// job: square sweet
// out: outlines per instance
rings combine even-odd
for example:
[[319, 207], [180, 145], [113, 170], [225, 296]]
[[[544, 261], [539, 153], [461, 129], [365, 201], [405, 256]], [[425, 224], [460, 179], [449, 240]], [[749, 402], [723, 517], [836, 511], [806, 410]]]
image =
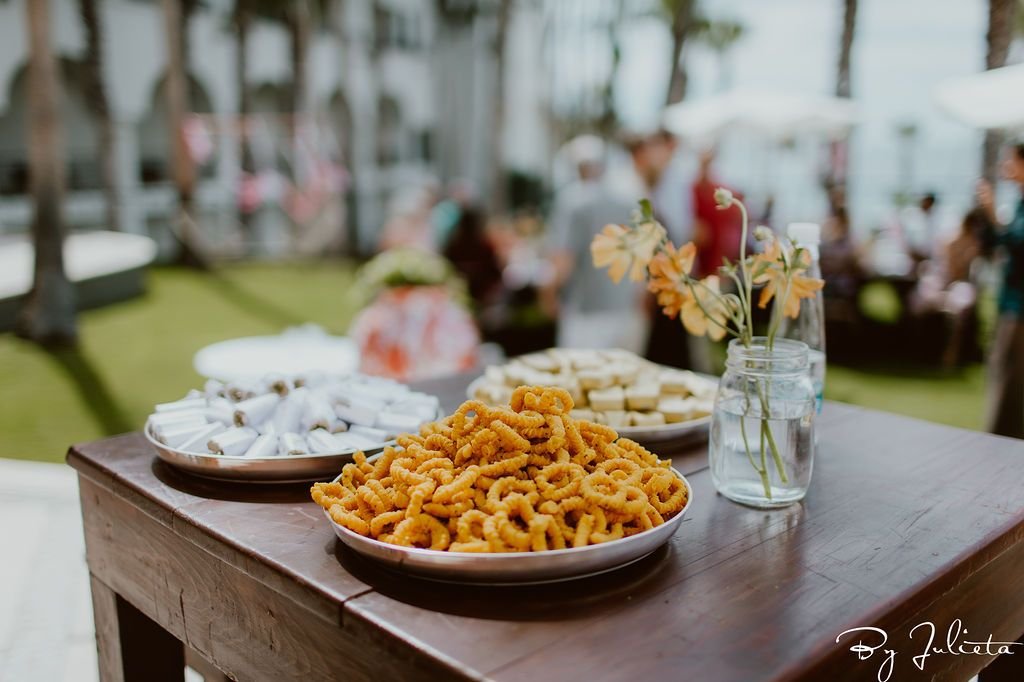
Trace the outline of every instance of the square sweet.
[[605, 359], [596, 351], [590, 350], [571, 350], [570, 361], [572, 367], [576, 370], [601, 367], [606, 363]]
[[592, 409], [580, 408], [576, 408], [570, 411], [570, 416], [574, 419], [579, 420], [594, 421], [595, 414]]
[[665, 370], [660, 373], [659, 377], [661, 385], [661, 393], [665, 395], [677, 395], [686, 396], [691, 394], [690, 388], [695, 377], [692, 372], [681, 370]]
[[653, 410], [657, 408], [660, 395], [660, 386], [655, 383], [647, 383], [630, 386], [625, 389], [625, 397], [626, 405], [630, 410], [639, 411]]
[[621, 410], [611, 410], [603, 412], [606, 425], [616, 428], [626, 427], [630, 425], [630, 418], [628, 412]]
[[657, 411], [663, 415], [667, 423], [676, 423], [693, 419], [700, 415], [699, 403], [694, 398], [685, 398], [674, 396], [660, 399], [657, 406]]
[[659, 412], [645, 412], [629, 411], [630, 423], [632, 426], [643, 427], [661, 426], [666, 424], [665, 416]]
[[616, 376], [606, 368], [588, 368], [579, 370], [575, 373], [581, 388], [588, 390], [606, 388], [616, 384]]
[[535, 370], [553, 373], [558, 371], [560, 367], [558, 360], [547, 353], [532, 353], [519, 358], [523, 363]]
[[592, 390], [588, 393], [588, 400], [592, 409], [596, 411], [614, 411], [623, 410], [625, 405], [625, 393], [622, 387], [616, 386], [607, 388]]
[[615, 362], [608, 365], [607, 370], [613, 374], [615, 384], [628, 385], [634, 383], [637, 379], [640, 368], [639, 364], [634, 362]]

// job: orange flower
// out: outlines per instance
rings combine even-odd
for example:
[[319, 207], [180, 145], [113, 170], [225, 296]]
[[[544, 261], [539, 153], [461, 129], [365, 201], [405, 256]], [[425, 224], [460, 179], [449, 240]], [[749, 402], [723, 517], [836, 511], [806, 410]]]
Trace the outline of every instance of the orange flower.
[[795, 319], [799, 314], [801, 299], [815, 297], [824, 284], [823, 280], [809, 277], [804, 274], [810, 265], [810, 254], [805, 250], [801, 250], [798, 257], [794, 258], [796, 250], [792, 249], [784, 255], [779, 240], [773, 239], [764, 253], [755, 256], [753, 270], [753, 284], [764, 284], [757, 306], [763, 309], [774, 298], [786, 294], [786, 299], [782, 302], [784, 315]]
[[639, 224], [633, 230], [622, 225], [608, 224], [591, 242], [591, 253], [594, 265], [599, 268], [609, 267], [609, 276], [614, 282], [619, 283], [628, 270], [630, 281], [642, 281], [647, 267], [666, 234], [664, 227], [653, 220]]
[[697, 250], [693, 243], [688, 243], [677, 250], [668, 243], [664, 251], [654, 256], [649, 266], [651, 278], [647, 288], [657, 295], [657, 300], [665, 315], [673, 319], [678, 315], [689, 333], [699, 336], [707, 335], [714, 340], [719, 340], [725, 335], [728, 312], [725, 304], [720, 297], [719, 278], [713, 275], [701, 281], [691, 280], [688, 276], [693, 266]]
[[675, 318], [685, 301], [693, 297], [685, 278], [693, 268], [696, 252], [696, 246], [691, 242], [677, 249], [670, 243], [666, 244], [663, 251], [654, 256], [648, 266], [650, 277], [647, 289], [656, 294], [658, 303], [668, 317]]
[[684, 303], [681, 310], [682, 322], [687, 331], [696, 336], [706, 335], [716, 342], [725, 336], [728, 313], [725, 302], [720, 295], [719, 277], [711, 275], [693, 287], [694, 296]]

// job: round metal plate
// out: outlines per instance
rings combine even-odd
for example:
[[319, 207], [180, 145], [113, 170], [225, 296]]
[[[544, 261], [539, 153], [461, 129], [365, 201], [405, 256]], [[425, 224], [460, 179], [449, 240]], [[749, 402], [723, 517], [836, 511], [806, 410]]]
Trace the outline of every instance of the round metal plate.
[[[285, 483], [313, 481], [337, 474], [345, 464], [351, 462], [355, 449], [333, 454], [314, 454], [259, 458], [232, 457], [205, 453], [191, 453], [171, 448], [157, 441], [148, 426], [143, 430], [146, 437], [156, 450], [160, 459], [171, 465], [201, 476], [215, 479], [262, 483]], [[393, 440], [363, 452], [369, 458], [380, 453], [387, 445], [394, 445]]]
[[[676, 445], [707, 437], [711, 420], [710, 415], [687, 421], [656, 426], [637, 426], [615, 427], [615, 431], [621, 436], [635, 441], [643, 445], [659, 446]], [[483, 376], [472, 381], [467, 389], [467, 396], [472, 399], [477, 389], [485, 380]]]
[[692, 489], [685, 477], [673, 469], [687, 487], [689, 495], [687, 504], [681, 511], [662, 525], [632, 536], [605, 543], [583, 547], [539, 552], [505, 553], [472, 553], [441, 551], [397, 546], [362, 536], [334, 522], [325, 509], [324, 513], [341, 542], [360, 554], [388, 565], [393, 569], [430, 579], [458, 583], [521, 584], [555, 582], [586, 577], [620, 568], [640, 560], [666, 543], [677, 530], [692, 502]]

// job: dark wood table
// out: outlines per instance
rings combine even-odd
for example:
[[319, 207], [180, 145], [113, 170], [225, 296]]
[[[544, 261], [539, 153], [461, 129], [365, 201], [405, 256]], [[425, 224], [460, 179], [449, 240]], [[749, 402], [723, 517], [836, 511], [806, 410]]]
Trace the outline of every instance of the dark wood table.
[[[804, 504], [771, 513], [745, 508], [716, 495], [706, 467], [706, 446], [695, 446], [674, 458], [695, 489], [692, 510], [669, 545], [639, 563], [616, 572], [570, 583], [528, 587], [476, 587], [449, 585], [397, 575], [343, 549], [304, 486], [260, 486], [211, 483], [179, 472], [159, 462], [140, 434], [128, 434], [70, 448], [69, 463], [78, 470], [103, 680], [180, 680], [186, 654], [238, 680], [394, 680], [427, 679], [568, 680], [737, 680], [875, 680], [892, 649], [893, 680], [965, 680], [993, 661], [993, 655], [933, 653], [919, 672], [912, 661], [925, 647], [928, 625], [908, 633], [918, 623], [935, 623], [935, 647], [946, 648], [947, 631], [958, 619], [966, 631], [957, 641], [1014, 641], [1024, 633], [1024, 443], [840, 404], [827, 404], [819, 423], [819, 450], [811, 491]], [[982, 680], [1024, 680], [1024, 645], [983, 671]], [[848, 629], [870, 626], [888, 631], [888, 643], [865, 661], [849, 650], [859, 642], [874, 648], [881, 640], [875, 631], [836, 637]], [[458, 402], [468, 377], [457, 377], [429, 385], [451, 407]]]

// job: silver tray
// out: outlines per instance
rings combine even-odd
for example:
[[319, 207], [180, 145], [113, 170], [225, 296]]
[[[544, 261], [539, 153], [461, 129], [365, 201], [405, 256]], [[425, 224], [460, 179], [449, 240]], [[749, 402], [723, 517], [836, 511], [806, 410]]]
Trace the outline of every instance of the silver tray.
[[506, 553], [474, 553], [442, 551], [398, 546], [362, 536], [334, 522], [327, 510], [323, 511], [339, 539], [355, 552], [388, 565], [393, 569], [429, 579], [447, 582], [504, 585], [556, 582], [581, 578], [614, 570], [641, 560], [667, 542], [678, 528], [692, 502], [692, 488], [684, 476], [672, 469], [686, 485], [689, 495], [686, 507], [662, 525], [632, 536], [597, 545], [540, 552]]
[[[168, 464], [207, 478], [258, 483], [284, 483], [313, 481], [329, 476], [336, 476], [343, 466], [351, 461], [356, 449], [330, 454], [314, 454], [259, 458], [234, 457], [204, 453], [193, 453], [175, 449], [157, 441], [147, 425], [143, 433], [156, 450], [159, 458]], [[390, 441], [375, 448], [364, 450], [368, 458], [380, 452], [395, 441]]]
[[[706, 439], [711, 421], [711, 415], [696, 419], [656, 426], [636, 426], [614, 427], [616, 432], [621, 436], [635, 441], [645, 446], [660, 446], [681, 444]], [[468, 398], [472, 399], [478, 386], [486, 380], [482, 376], [473, 380], [468, 387], [466, 392]]]

